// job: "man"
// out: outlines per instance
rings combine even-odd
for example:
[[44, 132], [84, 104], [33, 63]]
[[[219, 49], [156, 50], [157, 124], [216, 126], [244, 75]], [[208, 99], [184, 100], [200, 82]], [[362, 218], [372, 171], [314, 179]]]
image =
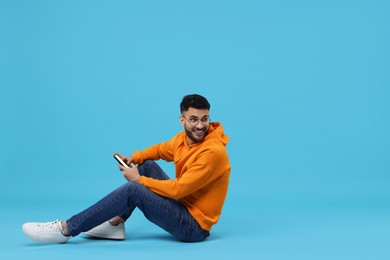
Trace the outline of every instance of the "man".
[[[118, 154], [121, 159], [130, 167], [125, 167], [119, 164], [119, 168], [128, 182], [106, 196], [95, 204], [65, 221], [58, 221], [44, 223], [30, 222], [23, 225], [22, 229], [27, 236], [36, 241], [45, 242], [66, 243], [71, 236], [76, 236], [83, 232], [85, 235], [106, 239], [125, 239], [125, 229], [124, 222], [129, 218], [136, 207], [140, 209], [148, 220], [159, 226], [181, 241], [196, 242], [207, 238], [212, 227], [219, 219], [227, 192], [230, 172], [230, 165], [228, 155], [225, 147], [229, 139], [224, 133], [221, 123], [210, 123], [209, 111], [211, 106], [205, 97], [195, 94], [185, 96], [180, 105], [181, 115], [179, 120], [184, 129], [170, 140], [166, 142], [154, 145], [142, 151], [136, 151], [129, 157]], [[163, 159], [168, 162], [173, 161], [176, 169], [176, 179], [170, 179], [154, 161], [159, 159]]]

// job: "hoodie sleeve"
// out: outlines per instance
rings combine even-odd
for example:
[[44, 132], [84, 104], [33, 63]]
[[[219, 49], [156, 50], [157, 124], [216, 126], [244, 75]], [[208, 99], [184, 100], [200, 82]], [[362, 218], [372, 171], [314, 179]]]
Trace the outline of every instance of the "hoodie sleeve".
[[175, 199], [180, 199], [206, 186], [216, 178], [219, 178], [214, 173], [222, 171], [216, 170], [221, 167], [221, 162], [226, 162], [225, 158], [222, 159], [221, 156], [225, 157], [226, 155], [221, 153], [216, 149], [211, 150], [209, 149], [200, 153], [195, 163], [191, 164], [189, 168], [184, 172], [180, 178], [169, 180], [157, 180], [143, 176], [138, 179], [138, 182], [150, 189], [154, 192], [162, 196]]
[[146, 160], [157, 160], [162, 159], [168, 162], [173, 161], [174, 156], [173, 155], [173, 151], [174, 139], [172, 139], [172, 140], [154, 145], [142, 151], [138, 150], [133, 153], [132, 158], [133, 158], [135, 163], [137, 164], [141, 164]]

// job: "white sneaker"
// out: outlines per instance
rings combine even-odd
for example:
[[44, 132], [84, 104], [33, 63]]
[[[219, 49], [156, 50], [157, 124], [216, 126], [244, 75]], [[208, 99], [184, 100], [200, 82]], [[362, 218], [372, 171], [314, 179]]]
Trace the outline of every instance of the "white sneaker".
[[62, 234], [61, 220], [57, 220], [53, 222], [40, 223], [38, 222], [32, 222], [23, 224], [22, 229], [25, 234], [31, 239], [40, 242], [66, 243], [69, 240], [70, 236], [66, 236]]
[[84, 234], [91, 237], [106, 239], [120, 240], [124, 240], [125, 238], [125, 227], [124, 223], [120, 223], [119, 225], [115, 226], [112, 225], [107, 221], [100, 225], [88, 231], [82, 233]]

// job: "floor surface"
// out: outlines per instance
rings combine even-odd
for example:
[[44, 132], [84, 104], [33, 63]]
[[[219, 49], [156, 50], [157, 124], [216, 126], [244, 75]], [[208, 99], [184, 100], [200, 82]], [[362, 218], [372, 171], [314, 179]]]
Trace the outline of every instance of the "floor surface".
[[149, 259], [183, 259], [206, 259], [210, 258], [233, 259], [284, 259], [288, 260], [297, 259], [377, 259], [389, 259], [390, 253], [390, 208], [379, 205], [371, 207], [349, 207], [345, 205], [326, 205], [316, 202], [305, 201], [290, 203], [278, 201], [265, 203], [260, 201], [252, 206], [231, 199], [227, 203], [221, 222], [214, 227], [211, 237], [202, 243], [183, 243], [174, 240], [165, 232], [147, 221], [139, 211], [127, 222], [126, 229], [127, 239], [123, 241], [112, 241], [91, 239], [82, 235], [72, 239], [66, 244], [50, 244], [33, 242], [26, 237], [21, 230], [22, 223], [26, 221], [50, 221], [61, 215], [69, 214], [73, 208], [82, 207], [83, 201], [75, 202], [66, 201], [60, 208], [47, 201], [47, 205], [52, 204], [45, 209], [45, 202], [14, 205], [3, 207], [0, 219], [2, 223], [6, 223], [2, 229], [4, 234], [1, 239], [2, 248], [0, 254], [1, 259], [82, 259], [88, 258], [99, 259], [130, 257]]

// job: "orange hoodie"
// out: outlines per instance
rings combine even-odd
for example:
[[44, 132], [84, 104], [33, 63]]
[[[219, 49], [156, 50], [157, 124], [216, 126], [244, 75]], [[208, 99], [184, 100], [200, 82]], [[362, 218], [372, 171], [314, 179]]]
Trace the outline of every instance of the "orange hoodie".
[[214, 122], [210, 124], [209, 131], [203, 142], [189, 145], [184, 131], [179, 133], [169, 141], [157, 144], [150, 147], [143, 151], [135, 151], [132, 157], [136, 164], [141, 164], [148, 159], [154, 160], [163, 159], [166, 161], [174, 161], [176, 169], [176, 179], [168, 180], [158, 180], [142, 176], [138, 180], [139, 183], [145, 186], [154, 192], [162, 196], [178, 200], [186, 206], [190, 213], [204, 230], [210, 231], [212, 226], [217, 223], [221, 213], [223, 204], [227, 193], [230, 171], [231, 169], [227, 152], [225, 147], [230, 139], [224, 133], [221, 123]]

